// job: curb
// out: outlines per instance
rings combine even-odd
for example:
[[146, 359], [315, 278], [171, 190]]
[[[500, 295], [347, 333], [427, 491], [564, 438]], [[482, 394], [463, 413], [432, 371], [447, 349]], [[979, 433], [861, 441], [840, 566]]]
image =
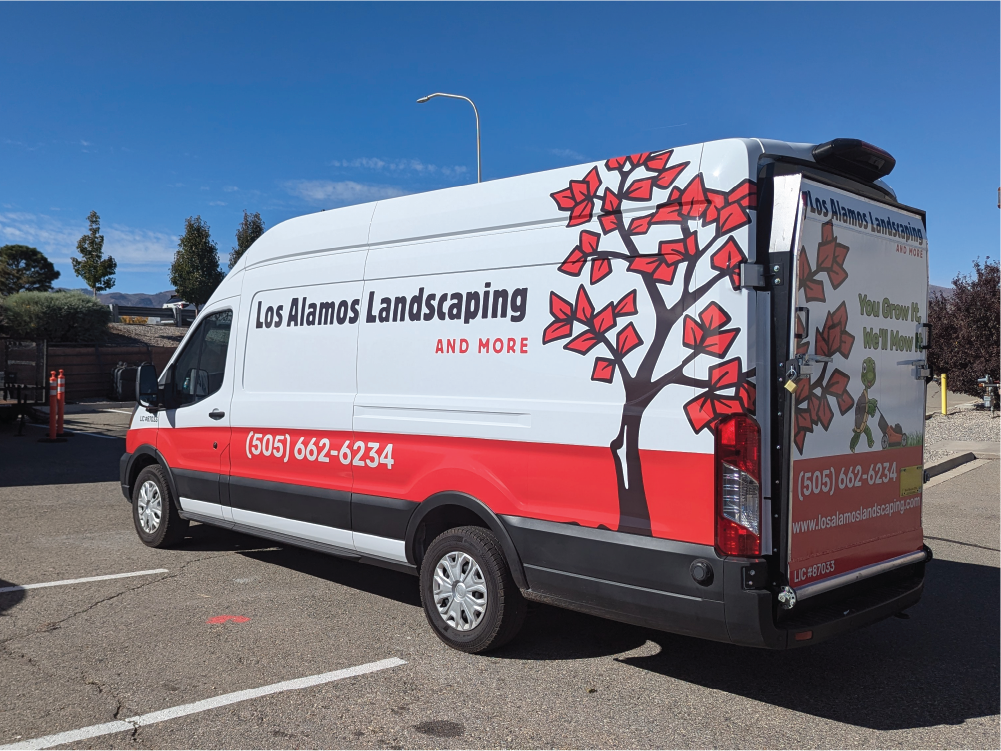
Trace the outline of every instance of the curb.
[[967, 452], [949, 458], [925, 468], [924, 475], [924, 482], [964, 464], [974, 461], [978, 458], [976, 454], [972, 452]]

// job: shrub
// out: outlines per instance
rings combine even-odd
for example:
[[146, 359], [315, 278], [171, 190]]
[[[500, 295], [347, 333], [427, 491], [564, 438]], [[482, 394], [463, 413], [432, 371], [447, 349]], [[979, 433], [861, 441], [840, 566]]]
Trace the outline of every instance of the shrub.
[[77, 292], [45, 292], [25, 291], [7, 297], [2, 301], [5, 335], [13, 339], [34, 340], [45, 340], [52, 342], [80, 343], [101, 341], [105, 336], [110, 316], [108, 307], [85, 295]]
[[950, 297], [935, 295], [929, 302], [928, 319], [932, 326], [930, 360], [935, 374], [947, 374], [949, 391], [976, 396], [983, 395], [976, 380], [989, 374], [995, 381], [999, 380], [1001, 365], [1001, 349], [998, 344], [1001, 337], [1001, 272], [998, 261], [988, 258], [982, 265], [979, 260], [974, 262], [974, 272], [969, 275], [958, 274], [953, 281], [954, 291]]

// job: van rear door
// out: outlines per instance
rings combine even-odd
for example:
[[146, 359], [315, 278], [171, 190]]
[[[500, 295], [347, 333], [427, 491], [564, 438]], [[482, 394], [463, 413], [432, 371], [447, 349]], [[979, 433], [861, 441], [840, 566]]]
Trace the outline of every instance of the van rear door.
[[792, 262], [795, 286], [785, 388], [793, 394], [794, 414], [785, 444], [791, 447], [790, 501], [787, 567], [788, 580], [800, 599], [924, 558], [921, 516], [925, 395], [925, 351], [928, 284], [927, 239], [923, 217], [894, 204], [883, 203], [803, 177], [800, 187], [802, 203]]

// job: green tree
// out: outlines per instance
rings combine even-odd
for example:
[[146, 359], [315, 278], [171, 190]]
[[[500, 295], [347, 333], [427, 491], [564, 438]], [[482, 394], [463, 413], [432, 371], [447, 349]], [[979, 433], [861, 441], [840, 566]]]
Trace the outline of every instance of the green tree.
[[233, 269], [239, 260], [249, 248], [265, 231], [265, 226], [259, 212], [249, 213], [244, 209], [243, 219], [236, 232], [237, 245], [232, 250], [229, 257], [229, 269]]
[[198, 216], [185, 219], [185, 231], [180, 239], [170, 271], [170, 282], [175, 288], [176, 294], [184, 300], [195, 305], [196, 309], [205, 304], [225, 276], [219, 265], [219, 257], [217, 247], [210, 237], [210, 227]]
[[0, 296], [8, 296], [23, 291], [51, 291], [52, 283], [61, 275], [45, 255], [35, 248], [23, 245], [15, 245], [0, 246]]
[[100, 233], [100, 218], [96, 211], [91, 211], [88, 217], [89, 227], [88, 233], [82, 236], [77, 244], [77, 250], [81, 258], [71, 258], [74, 273], [83, 279], [96, 298], [99, 291], [109, 290], [114, 287], [117, 264], [112, 256], [104, 257], [103, 252], [104, 237]]

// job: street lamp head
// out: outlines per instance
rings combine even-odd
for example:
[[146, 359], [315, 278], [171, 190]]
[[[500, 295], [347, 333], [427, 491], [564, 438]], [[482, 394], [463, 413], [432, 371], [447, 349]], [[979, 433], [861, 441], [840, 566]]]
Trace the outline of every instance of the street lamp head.
[[431, 95], [430, 95], [417, 99], [417, 103], [423, 103], [427, 102], [431, 97], [432, 99]]

